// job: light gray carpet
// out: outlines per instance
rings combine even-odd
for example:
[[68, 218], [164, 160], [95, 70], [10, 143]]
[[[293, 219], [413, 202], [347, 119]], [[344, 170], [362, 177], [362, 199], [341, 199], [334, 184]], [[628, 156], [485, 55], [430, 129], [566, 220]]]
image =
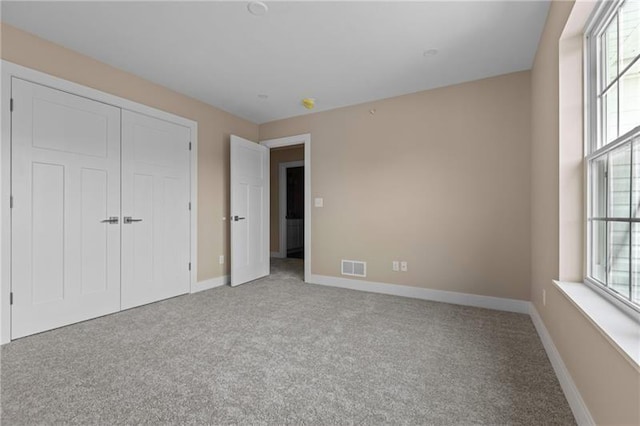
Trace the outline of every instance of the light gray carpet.
[[529, 316], [304, 284], [300, 259], [273, 260], [272, 276], [235, 288], [225, 287], [172, 299], [22, 339], [2, 347], [1, 394], [2, 424], [42, 424], [59, 423], [90, 424], [391, 424], [571, 424], [575, 422]]

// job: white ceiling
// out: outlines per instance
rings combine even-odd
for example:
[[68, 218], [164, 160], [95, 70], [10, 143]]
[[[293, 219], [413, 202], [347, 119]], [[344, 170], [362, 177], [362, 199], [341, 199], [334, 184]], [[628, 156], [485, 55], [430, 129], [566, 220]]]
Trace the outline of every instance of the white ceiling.
[[[531, 68], [549, 5], [547, 1], [511, 1], [433, 2], [267, 2], [270, 12], [261, 17], [248, 14], [246, 1], [218, 2], [2, 2], [3, 21], [119, 68], [208, 103], [257, 123], [308, 113], [300, 104], [303, 97], [316, 97], [315, 112]], [[425, 58], [423, 51], [438, 48], [438, 55]], [[258, 98], [259, 93], [269, 95], [267, 99]]]

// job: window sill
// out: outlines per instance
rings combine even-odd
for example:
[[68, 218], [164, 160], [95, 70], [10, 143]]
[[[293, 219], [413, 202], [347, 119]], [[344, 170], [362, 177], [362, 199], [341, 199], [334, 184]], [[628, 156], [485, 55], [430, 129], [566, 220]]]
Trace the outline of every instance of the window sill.
[[554, 284], [567, 299], [578, 308], [614, 346], [636, 369], [640, 371], [640, 324], [588, 286], [582, 283], [568, 282], [560, 282], [554, 280]]

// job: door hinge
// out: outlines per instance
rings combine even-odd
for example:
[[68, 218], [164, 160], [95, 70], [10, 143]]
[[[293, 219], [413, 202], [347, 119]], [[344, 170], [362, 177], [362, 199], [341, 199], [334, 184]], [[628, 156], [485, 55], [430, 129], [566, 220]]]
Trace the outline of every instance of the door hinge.
[[191, 152], [192, 148], [192, 144], [193, 143], [189, 142], [189, 149]]
[[191, 262], [189, 262], [188, 266], [189, 272], [191, 269]]
[[191, 202], [189, 202], [188, 205], [188, 209], [191, 210]]
[[13, 292], [10, 292], [10, 305], [13, 305], [14, 298], [13, 296]]
[[10, 197], [10, 209], [12, 209], [14, 204], [14, 200], [12, 194]]
[[14, 101], [12, 97], [10, 100], [10, 111], [12, 112], [14, 109]]

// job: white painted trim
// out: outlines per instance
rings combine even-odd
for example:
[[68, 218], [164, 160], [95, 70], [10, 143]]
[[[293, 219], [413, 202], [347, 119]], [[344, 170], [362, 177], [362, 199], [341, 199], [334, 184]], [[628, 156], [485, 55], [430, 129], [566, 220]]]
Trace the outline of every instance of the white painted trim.
[[190, 289], [191, 291], [198, 282], [197, 274], [198, 272], [198, 223], [197, 225], [198, 211], [198, 126], [197, 122], [193, 121], [190, 127], [191, 139], [190, 171], [191, 169], [190, 180], [190, 201], [191, 205], [190, 216], [190, 258], [191, 264]]
[[1, 65], [1, 90], [0, 94], [1, 110], [0, 172], [0, 295], [0, 345], [10, 342], [11, 324], [9, 297], [11, 290], [10, 268], [11, 263], [10, 240], [11, 225], [10, 221], [11, 213], [9, 203], [11, 192], [10, 182], [11, 148], [11, 115], [9, 109], [11, 94], [11, 78], [14, 77], [114, 106], [118, 108], [132, 111], [190, 128], [192, 148], [191, 159], [190, 196], [192, 205], [191, 212], [191, 240], [190, 251], [191, 261], [190, 290], [197, 284], [197, 166], [198, 140], [198, 125], [195, 121], [91, 88], [40, 72], [26, 67], [2, 60]]
[[627, 313], [627, 311], [623, 310], [608, 297], [604, 296], [594, 288], [583, 283], [562, 282], [554, 280], [554, 285], [559, 291], [608, 341], [640, 374], [640, 314], [635, 311]]
[[5, 344], [10, 341], [11, 327], [11, 310], [9, 300], [11, 289], [11, 219], [10, 202], [11, 188], [10, 184], [11, 180], [11, 113], [9, 109], [9, 104], [11, 97], [11, 75], [7, 72], [4, 62], [2, 62], [0, 95], [1, 109], [1, 119], [0, 164], [0, 344]]
[[288, 168], [297, 167], [303, 167], [306, 163], [303, 161], [294, 161], [290, 162], [284, 162], [279, 164], [279, 240], [279, 253], [281, 258], [287, 258], [287, 237], [286, 214], [287, 188], [286, 173]]
[[564, 393], [578, 425], [594, 425], [596, 424], [587, 407], [566, 366], [563, 361], [559, 352], [534, 305], [530, 303], [530, 316], [544, 347]]
[[326, 276], [314, 274], [310, 278], [309, 283], [375, 293], [391, 295], [446, 303], [484, 308], [489, 309], [519, 313], [528, 314], [530, 302], [522, 300], [486, 296], [409, 286], [376, 282], [338, 277]]
[[310, 139], [310, 134], [303, 134], [291, 136], [260, 141], [260, 144], [265, 146], [269, 148], [269, 149], [290, 146], [297, 145], [305, 143]]
[[271, 149], [272, 148], [304, 144], [305, 150], [304, 166], [305, 168], [305, 221], [304, 236], [305, 240], [304, 245], [304, 278], [305, 282], [309, 282], [311, 278], [311, 225], [312, 215], [311, 202], [312, 198], [311, 189], [311, 134], [303, 134], [298, 135], [261, 141], [260, 144], [265, 146]]
[[223, 276], [209, 279], [197, 282], [191, 289], [190, 293], [194, 293], [207, 290], [218, 287], [224, 286], [230, 284], [230, 275], [225, 275]]
[[275, 258], [284, 258], [284, 256], [282, 256], [282, 255], [279, 251], [277, 252], [270, 252], [270, 257]]

